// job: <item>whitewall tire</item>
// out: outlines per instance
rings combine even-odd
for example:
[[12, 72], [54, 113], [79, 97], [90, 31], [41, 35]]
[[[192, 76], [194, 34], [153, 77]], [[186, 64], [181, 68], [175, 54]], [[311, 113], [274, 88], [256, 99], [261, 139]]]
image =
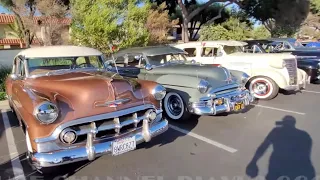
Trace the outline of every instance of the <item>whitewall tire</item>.
[[268, 100], [272, 99], [276, 97], [279, 91], [279, 88], [277, 84], [271, 79], [267, 77], [258, 77], [251, 79], [248, 83], [248, 89], [251, 90], [249, 91], [254, 93], [255, 98], [264, 100]]
[[170, 120], [177, 121], [181, 121], [186, 120], [190, 117], [190, 113], [187, 110], [187, 108], [182, 98], [178, 93], [172, 92], [168, 92], [165, 97], [163, 101], [164, 110], [165, 114]]

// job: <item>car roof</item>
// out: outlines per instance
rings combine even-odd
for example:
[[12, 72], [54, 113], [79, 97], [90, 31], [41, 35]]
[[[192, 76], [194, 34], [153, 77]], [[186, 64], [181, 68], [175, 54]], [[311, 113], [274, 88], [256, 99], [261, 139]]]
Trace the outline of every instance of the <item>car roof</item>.
[[98, 50], [91, 48], [87, 47], [66, 45], [64, 46], [51, 46], [35, 47], [29, 48], [19, 52], [17, 56], [23, 56], [26, 58], [46, 58], [55, 57], [68, 57], [87, 56], [99, 56], [103, 53]]
[[267, 40], [274, 41], [283, 41], [294, 42], [297, 40], [294, 38], [270, 38]]
[[152, 56], [164, 54], [177, 54], [181, 53], [185, 54], [186, 52], [180, 49], [167, 45], [164, 45], [160, 46], [155, 46], [139, 47], [135, 47], [122, 50], [118, 51], [115, 55], [116, 57], [125, 55], [126, 54], [143, 54], [147, 56]]
[[200, 41], [192, 42], [177, 44], [174, 46], [179, 46], [181, 45], [193, 47], [191, 46], [197, 46], [202, 45], [200, 46], [209, 45], [218, 45], [235, 46], [243, 46], [247, 44], [244, 42], [232, 40], [217, 40], [215, 41]]
[[258, 43], [270, 43], [274, 42], [270, 40], [259, 39], [257, 40], [247, 40], [243, 41], [249, 43], [247, 44]]

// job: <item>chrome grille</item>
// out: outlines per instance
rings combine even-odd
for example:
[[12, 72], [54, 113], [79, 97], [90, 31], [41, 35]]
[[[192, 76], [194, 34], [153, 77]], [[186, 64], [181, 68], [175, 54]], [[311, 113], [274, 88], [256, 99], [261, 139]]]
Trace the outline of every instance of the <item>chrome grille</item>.
[[289, 76], [289, 85], [296, 85], [297, 83], [297, 63], [296, 59], [287, 59], [283, 60], [285, 61], [285, 67], [287, 68]]
[[133, 131], [137, 130], [141, 128], [143, 123], [143, 119], [145, 119], [145, 113], [151, 109], [147, 109], [143, 110], [128, 114], [121, 116], [108, 119], [79, 124], [68, 127], [65, 129], [71, 129], [75, 131], [77, 135], [77, 140], [72, 144], [84, 143], [86, 142], [87, 136], [88, 133], [92, 132], [92, 126], [94, 123], [95, 135], [95, 140], [98, 140], [111, 139]]

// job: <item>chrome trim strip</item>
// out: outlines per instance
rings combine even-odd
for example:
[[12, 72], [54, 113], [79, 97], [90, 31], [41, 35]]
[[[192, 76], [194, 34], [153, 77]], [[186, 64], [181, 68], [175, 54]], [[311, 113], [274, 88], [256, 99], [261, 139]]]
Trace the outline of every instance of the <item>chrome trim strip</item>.
[[110, 101], [94, 105], [96, 106], [94, 107], [109, 107], [111, 105], [115, 105], [116, 108], [118, 105], [121, 105], [131, 101], [131, 99], [127, 98], [123, 98], [125, 99], [118, 99], [114, 101]]
[[[247, 91], [239, 90], [234, 90], [234, 91], [226, 93], [220, 94], [215, 96], [215, 98], [212, 99], [214, 99], [220, 98], [222, 97], [226, 98], [230, 96], [238, 95], [246, 92]], [[206, 97], [202, 97], [198, 100], [203, 101], [211, 100], [212, 98], [209, 96], [204, 96]]]
[[[40, 138], [33, 140], [37, 143], [41, 143], [51, 141], [53, 141], [58, 138], [60, 133], [63, 129], [67, 127], [90, 122], [97, 121], [105, 119], [109, 119], [125, 115], [139, 111], [151, 108], [156, 109], [154, 105], [150, 104], [146, 104], [146, 105], [137, 106], [135, 107], [113, 112], [97, 115], [94, 116], [81, 118], [64, 123], [58, 126], [53, 132], [50, 136], [44, 138]], [[160, 110], [161, 112], [163, 111], [161, 110]]]
[[239, 84], [235, 83], [233, 84], [229, 84], [225, 86], [217, 88], [211, 90], [207, 95], [209, 97], [213, 94], [217, 92], [230, 89], [237, 88], [239, 87]]

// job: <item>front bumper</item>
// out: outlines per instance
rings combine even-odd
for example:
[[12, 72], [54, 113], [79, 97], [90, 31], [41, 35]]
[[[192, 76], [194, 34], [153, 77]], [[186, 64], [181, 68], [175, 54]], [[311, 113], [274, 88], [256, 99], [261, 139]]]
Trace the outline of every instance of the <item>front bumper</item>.
[[302, 78], [298, 85], [289, 85], [283, 88], [284, 90], [289, 91], [294, 91], [304, 89], [306, 89], [306, 85], [309, 84], [310, 84], [311, 78], [311, 76], [307, 76], [303, 78]]
[[[112, 150], [112, 141], [102, 142], [94, 144], [92, 140], [92, 133], [88, 133], [88, 137], [86, 146], [74, 148], [73, 149], [57, 151], [48, 153], [29, 153], [29, 159], [32, 165], [39, 169], [43, 167], [50, 167], [55, 166], [72, 163], [84, 160], [93, 160], [97, 157], [106, 154], [111, 154]], [[148, 124], [147, 120], [144, 120], [142, 128], [130, 133], [123, 136], [120, 138], [124, 138], [134, 136], [136, 140], [136, 144], [139, 144], [143, 142], [148, 142], [154, 137], [165, 132], [168, 128], [168, 120], [161, 120], [151, 125]]]
[[[189, 112], [199, 115], [214, 115], [219, 114], [225, 112], [230, 112], [235, 111], [235, 105], [238, 103], [243, 103], [244, 107], [248, 106], [249, 105], [254, 101], [254, 96], [248, 90], [244, 90], [235, 94], [217, 97], [217, 98], [205, 101], [194, 102], [189, 104]], [[215, 104], [214, 100], [218, 98], [222, 98], [224, 99], [224, 103], [220, 105]], [[242, 94], [246, 94], [240, 98], [240, 97], [233, 101], [231, 97], [234, 97]]]

